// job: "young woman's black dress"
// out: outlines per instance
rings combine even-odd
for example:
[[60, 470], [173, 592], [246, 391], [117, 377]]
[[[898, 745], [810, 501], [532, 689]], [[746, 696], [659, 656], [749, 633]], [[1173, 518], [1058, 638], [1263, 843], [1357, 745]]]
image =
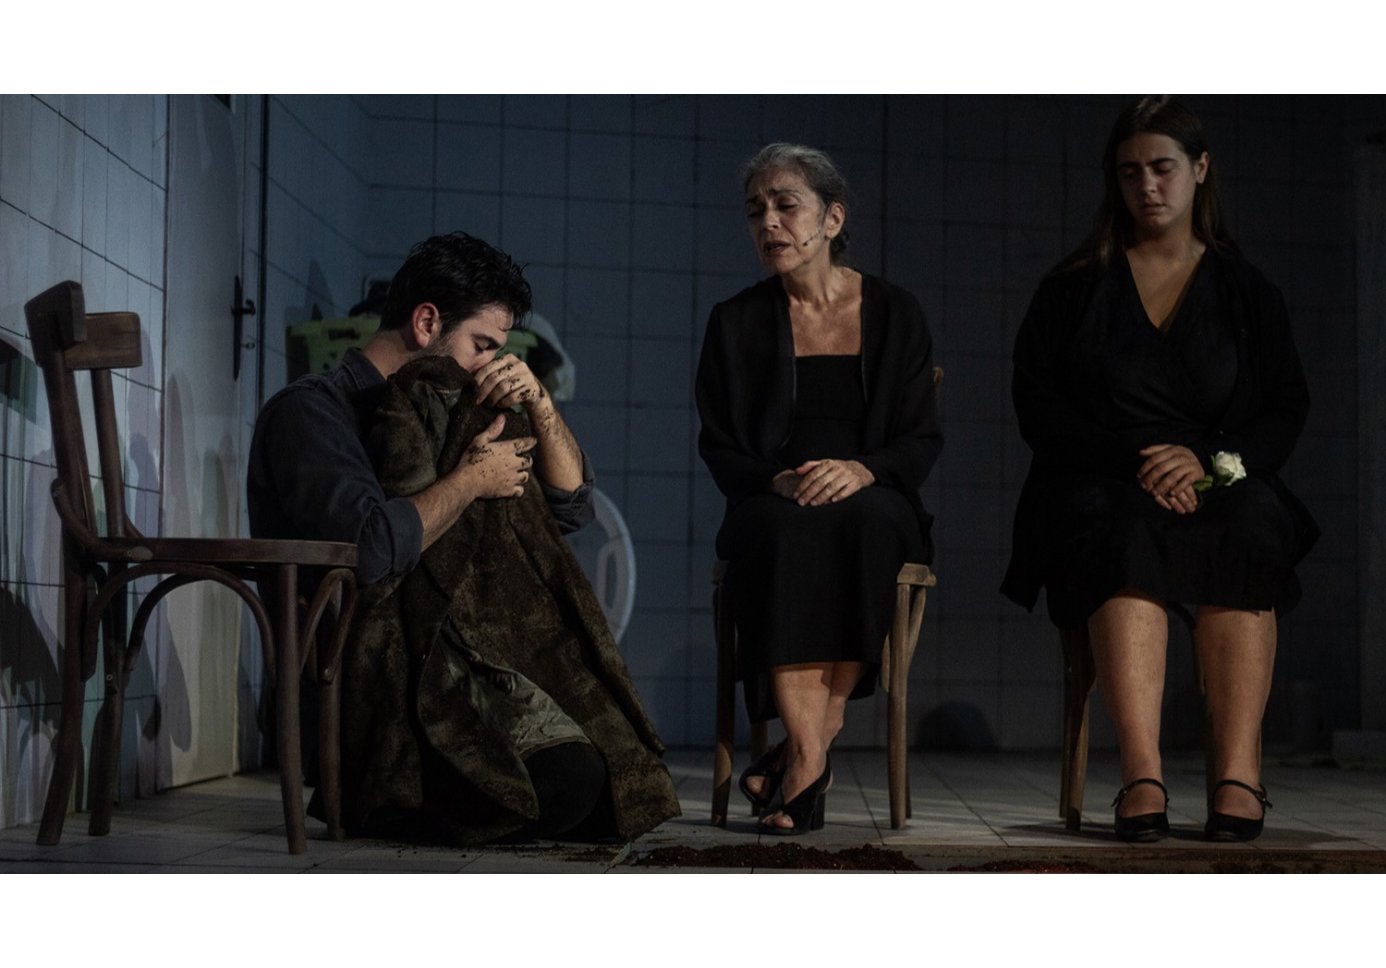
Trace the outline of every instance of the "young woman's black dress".
[[[1228, 284], [1226, 263], [1210, 252], [1202, 259], [1174, 316], [1158, 329], [1147, 316], [1125, 258], [1116, 258], [1101, 287], [1096, 310], [1086, 314], [1066, 351], [1060, 390], [1073, 410], [1092, 422], [1095, 452], [1112, 438], [1129, 442], [1130, 459], [1110, 465], [1076, 465], [1072, 459], [1050, 461], [1039, 487], [1032, 489], [1029, 514], [1040, 519], [1043, 574], [1051, 619], [1060, 627], [1077, 627], [1118, 590], [1131, 587], [1163, 601], [1257, 610], [1293, 608], [1301, 593], [1292, 567], [1307, 549], [1306, 534], [1313, 523], [1271, 471], [1250, 466], [1247, 479], [1203, 492], [1198, 510], [1184, 515], [1161, 508], [1135, 479], [1139, 448], [1157, 443], [1183, 444], [1196, 450], [1208, 471], [1210, 444], [1246, 374], [1231, 305], [1236, 288]], [[1017, 394], [1017, 408], [1025, 406], [1024, 394]]]
[[[795, 502], [768, 492], [744, 501], [731, 511], [718, 537], [717, 554], [733, 563], [730, 579], [737, 602], [738, 676], [743, 681], [752, 722], [776, 717], [768, 676], [772, 667], [811, 662], [856, 661], [870, 665], [853, 697], [870, 695], [894, 608], [896, 575], [904, 561], [921, 561], [926, 554], [916, 514], [904, 496], [889, 486], [870, 486], [842, 501], [818, 507], [801, 507]], [[779, 452], [783, 466], [791, 468], [814, 459], [850, 459], [862, 454], [862, 423], [866, 410], [860, 356], [801, 356], [795, 359], [795, 405], [791, 433]]]

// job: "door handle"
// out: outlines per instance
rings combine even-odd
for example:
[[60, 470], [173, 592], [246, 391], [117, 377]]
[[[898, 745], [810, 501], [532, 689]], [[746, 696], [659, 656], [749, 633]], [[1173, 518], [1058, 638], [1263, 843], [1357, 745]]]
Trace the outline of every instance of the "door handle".
[[244, 317], [256, 315], [256, 308], [253, 300], [245, 297], [241, 276], [235, 275], [233, 287], [233, 303], [230, 310], [233, 317], [233, 380], [238, 380], [241, 366], [241, 351], [256, 348], [256, 341], [244, 339]]

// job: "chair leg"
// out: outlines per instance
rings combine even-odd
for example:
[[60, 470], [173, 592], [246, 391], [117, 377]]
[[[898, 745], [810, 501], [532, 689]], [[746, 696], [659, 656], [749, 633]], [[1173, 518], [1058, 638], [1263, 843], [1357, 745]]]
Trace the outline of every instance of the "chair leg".
[[340, 677], [335, 675], [324, 683], [320, 678], [319, 745], [319, 781], [329, 838], [339, 841], [345, 839], [345, 831], [342, 819], [340, 727], [341, 695]]
[[82, 679], [75, 678], [77, 696], [73, 699], [66, 694], [73, 690], [65, 682], [63, 690], [64, 694], [55, 743], [54, 765], [49, 784], [37, 840], [38, 845], [54, 846], [59, 843], [71, 799], [77, 772], [81, 765], [82, 751], [81, 738], [83, 705], [82, 696]]
[[1091, 648], [1085, 628], [1061, 631], [1064, 658], [1063, 743], [1063, 757], [1059, 811], [1067, 829], [1077, 831], [1081, 825], [1088, 747], [1089, 711], [1089, 697], [1095, 677]]
[[896, 606], [888, 641], [889, 665], [888, 703], [888, 781], [892, 830], [905, 827], [908, 795], [906, 726], [906, 694], [908, 679], [908, 662], [905, 656], [910, 614], [910, 586], [898, 584]]
[[905, 684], [899, 686], [901, 693], [898, 697], [893, 693], [889, 698], [888, 721], [888, 767], [891, 825], [892, 829], [902, 829], [911, 814], [909, 787], [905, 719], [906, 700], [904, 694]]
[[306, 851], [306, 833], [304, 815], [302, 755], [299, 716], [299, 693], [301, 674], [297, 621], [297, 569], [292, 565], [279, 568], [276, 606], [279, 612], [276, 631], [278, 750], [281, 775], [281, 788], [289, 853], [297, 855]]
[[927, 586], [899, 582], [897, 586], [897, 601], [891, 629], [883, 655], [883, 685], [888, 693], [888, 783], [890, 795], [892, 829], [901, 829], [912, 816], [912, 801], [909, 778], [908, 743], [908, 694], [909, 672], [919, 639], [927, 598]]
[[104, 659], [104, 699], [93, 733], [89, 781], [89, 835], [104, 836], [109, 833], [114, 806], [118, 796], [125, 689], [129, 677], [124, 673], [126, 646], [126, 597], [123, 592], [114, 599], [101, 617], [106, 644]]
[[314, 661], [320, 688], [318, 721], [319, 753], [319, 795], [322, 799], [329, 838], [340, 841], [346, 838], [342, 816], [341, 745], [341, 683], [343, 651], [355, 611], [356, 593], [354, 577], [347, 573], [335, 572], [323, 581], [335, 581], [327, 607], [328, 623], [301, 631], [300, 638], [306, 640], [311, 631], [317, 645]]
[[54, 766], [51, 774], [37, 840], [38, 845], [55, 846], [60, 840], [82, 756], [82, 720], [84, 705], [84, 681], [82, 675], [81, 636], [82, 616], [87, 594], [86, 578], [69, 566], [70, 551], [65, 547], [63, 554], [65, 575], [62, 656], [62, 687], [60, 719], [55, 740]]
[[727, 819], [734, 746], [735, 714], [735, 629], [726, 587], [722, 581], [714, 584], [713, 603], [714, 635], [717, 653], [715, 735], [711, 824], [725, 828]]
[[92, 836], [104, 836], [109, 833], [114, 806], [118, 792], [120, 752], [120, 738], [123, 722], [123, 690], [117, 674], [113, 679], [107, 679], [104, 699], [93, 730], [88, 797], [90, 814], [88, 832]]

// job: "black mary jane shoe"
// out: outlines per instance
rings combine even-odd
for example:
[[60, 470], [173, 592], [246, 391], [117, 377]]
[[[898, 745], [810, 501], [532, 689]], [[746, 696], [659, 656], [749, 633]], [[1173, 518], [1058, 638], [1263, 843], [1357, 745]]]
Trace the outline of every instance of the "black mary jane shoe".
[[1261, 817], [1254, 819], [1230, 815], [1218, 812], [1212, 809], [1212, 799], [1209, 800], [1209, 813], [1205, 828], [1205, 836], [1207, 840], [1219, 842], [1246, 842], [1256, 839], [1263, 831], [1265, 811], [1273, 806], [1269, 800], [1264, 787], [1254, 787], [1236, 779], [1223, 779], [1214, 786], [1213, 793], [1225, 786], [1235, 786], [1252, 794], [1261, 806]]
[[775, 800], [765, 807], [766, 812], [780, 811], [791, 820], [793, 826], [786, 828], [762, 819], [761, 826], [762, 831], [778, 836], [797, 836], [808, 832], [821, 830], [825, 823], [826, 793], [832, 781], [830, 757], [821, 776], [794, 798], [786, 803], [782, 799], [783, 789], [778, 790]]
[[1166, 788], [1159, 780], [1147, 777], [1134, 780], [1119, 790], [1112, 804], [1113, 808], [1117, 811], [1114, 815], [1114, 830], [1116, 838], [1124, 842], [1147, 843], [1158, 841], [1169, 834], [1170, 828], [1166, 809], [1156, 812], [1124, 817], [1119, 814], [1120, 805], [1131, 790], [1136, 786], [1146, 784], [1159, 788], [1165, 798], [1165, 806], [1168, 807], [1169, 797]]
[[[763, 812], [777, 796], [784, 771], [782, 760], [787, 741], [782, 741], [769, 750], [741, 773], [738, 782], [739, 789], [757, 812]], [[756, 776], [765, 777], [759, 795], [748, 788], [747, 784], [749, 779]]]

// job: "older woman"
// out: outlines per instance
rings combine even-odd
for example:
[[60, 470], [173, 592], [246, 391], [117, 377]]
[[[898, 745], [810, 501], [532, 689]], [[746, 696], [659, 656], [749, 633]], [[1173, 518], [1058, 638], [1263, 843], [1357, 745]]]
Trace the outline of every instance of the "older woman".
[[1159, 745], [1169, 602], [1196, 605], [1196, 647], [1206, 689], [1215, 782], [1204, 832], [1211, 840], [1250, 840], [1260, 834], [1269, 801], [1260, 780], [1260, 730], [1271, 682], [1277, 620], [1301, 595], [1293, 567], [1318, 537], [1313, 519], [1276, 476], [1295, 444], [1308, 410], [1307, 389], [1281, 293], [1242, 258], [1221, 222], [1214, 168], [1201, 124], [1189, 110], [1167, 98], [1146, 98], [1125, 109], [1112, 128], [1104, 155], [1105, 197], [1089, 239], [1042, 282], [1017, 337], [1013, 391], [1021, 432], [1034, 452], [1032, 467], [1017, 509], [1012, 562], [1002, 591], [1029, 608], [1044, 585], [1051, 619], [1062, 628], [1088, 627], [1100, 687], [1118, 732], [1123, 785], [1114, 802], [1116, 836], [1127, 841], [1155, 841], [1169, 831]]
[[847, 699], [870, 694], [892, 612], [895, 574], [906, 560], [930, 561], [929, 522], [917, 493], [942, 447], [932, 388], [932, 342], [921, 309], [910, 293], [844, 265], [847, 184], [824, 152], [803, 146], [773, 143], [760, 151], [742, 172], [746, 217], [755, 251], [772, 276], [713, 308], [697, 373], [697, 402], [701, 418], [700, 452], [728, 503], [716, 550], [732, 564], [727, 578], [738, 630], [740, 668], [750, 716], [756, 723], [779, 716], [787, 739], [742, 775], [741, 789], [761, 811], [764, 830], [795, 835], [821, 826], [831, 770], [827, 751], [843, 725]]

